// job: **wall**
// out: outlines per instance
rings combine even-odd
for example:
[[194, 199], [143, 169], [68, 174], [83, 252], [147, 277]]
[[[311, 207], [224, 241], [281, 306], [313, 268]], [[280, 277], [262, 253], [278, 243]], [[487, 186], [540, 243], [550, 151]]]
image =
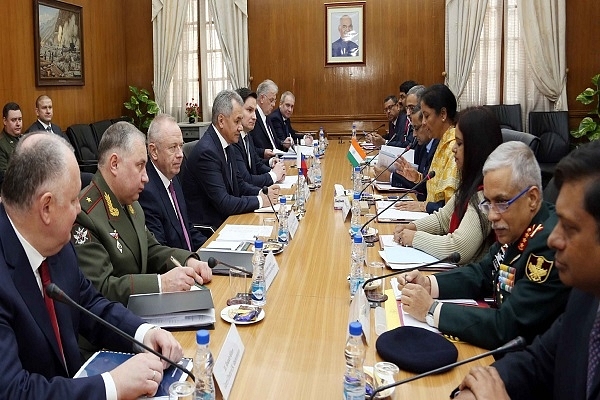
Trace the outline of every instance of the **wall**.
[[[348, 132], [353, 121], [358, 121], [358, 129], [373, 129], [385, 120], [383, 113], [383, 98], [388, 94], [397, 94], [399, 84], [410, 78], [426, 85], [443, 82], [444, 60], [444, 0], [366, 0], [365, 10], [366, 24], [366, 65], [354, 67], [325, 67], [324, 0], [287, 1], [275, 0], [248, 0], [250, 51], [250, 70], [254, 88], [264, 79], [271, 78], [279, 85], [280, 91], [291, 90], [297, 96], [293, 125], [299, 129], [318, 129], [319, 121], [323, 121], [327, 132]], [[574, 101], [577, 94], [590, 85], [590, 78], [600, 72], [600, 58], [596, 54], [600, 9], [583, 0], [568, 0], [567, 17], [567, 63], [569, 70], [567, 86], [570, 114], [570, 125], [574, 128], [589, 109]]]
[[290, 90], [297, 95], [293, 122], [296, 129], [318, 129], [318, 123], [324, 122], [326, 131], [349, 131], [355, 121], [359, 130], [375, 128], [386, 120], [383, 111], [383, 98], [390, 94], [398, 94], [400, 82], [410, 79], [427, 84], [443, 82], [444, 58], [444, 0], [399, 1], [395, 0], [367, 0], [365, 6], [365, 27], [364, 34], [366, 53], [365, 66], [346, 66], [326, 67], [324, 50], [325, 36], [325, 12], [324, 1], [318, 0], [288, 1], [284, 3], [280, 0], [250, 0], [248, 4], [249, 26], [250, 68], [253, 89], [267, 77], [278, 83], [280, 91]]
[[55, 110], [54, 120], [64, 131], [70, 125], [76, 123], [87, 123], [123, 115], [126, 111], [122, 104], [128, 97], [128, 84], [150, 88], [153, 74], [152, 59], [152, 45], [151, 2], [147, 0], [68, 0], [68, 3], [83, 6], [84, 72], [85, 76], [85, 86], [62, 86], [36, 87], [35, 82], [33, 1], [22, 0], [16, 1], [0, 0], [0, 7], [5, 13], [2, 26], [2, 61], [0, 65], [0, 107], [9, 101], [16, 101], [22, 108], [24, 130], [35, 121], [35, 99], [41, 94], [47, 94], [52, 97]]

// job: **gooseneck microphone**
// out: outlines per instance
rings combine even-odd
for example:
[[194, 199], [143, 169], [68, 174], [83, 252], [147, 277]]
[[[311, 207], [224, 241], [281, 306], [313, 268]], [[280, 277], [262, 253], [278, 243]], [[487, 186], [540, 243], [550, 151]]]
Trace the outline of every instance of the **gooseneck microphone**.
[[187, 374], [195, 381], [195, 377], [192, 372], [187, 370], [187, 369], [171, 360], [128, 334], [112, 324], [104, 320], [95, 314], [83, 307], [72, 299], [61, 289], [54, 283], [50, 283], [45, 288], [45, 293], [51, 298], [64, 304], [74, 307], [85, 314], [117, 334], [134, 344], [157, 356], [157, 357], [178, 369]]
[[218, 260], [213, 257], [209, 257], [207, 261], [208, 266], [212, 269], [218, 265], [223, 265], [227, 267], [246, 274], [247, 275], [251, 275], [253, 274], [249, 271], [243, 268], [231, 265], [224, 262]]
[[403, 380], [394, 382], [390, 384], [379, 387], [373, 392], [369, 398], [371, 400], [375, 398], [376, 394], [386, 390], [427, 376], [444, 372], [456, 367], [488, 356], [506, 353], [522, 349], [526, 345], [526, 341], [522, 336], [518, 336], [504, 345], [493, 350], [471, 357], [467, 359], [450, 364]]
[[382, 279], [397, 275], [403, 274], [414, 270], [423, 269], [435, 265], [445, 263], [456, 264], [460, 261], [461, 257], [458, 252], [453, 252], [447, 256], [442, 259], [422, 265], [395, 271], [392, 273], [380, 276], [367, 279], [363, 284], [363, 289], [370, 283], [376, 280]]
[[[409, 144], [401, 154], [396, 157], [393, 161], [386, 166], [386, 168], [381, 171], [372, 181], [372, 182], [376, 182], [379, 177], [386, 171], [398, 160], [405, 154], [415, 146], [416, 146], [417, 141], [415, 137], [412, 143]], [[360, 191], [361, 196], [363, 192], [367, 189], [369, 185], [366, 186]], [[421, 183], [420, 181], [417, 185]], [[432, 178], [433, 176], [429, 177]]]
[[369, 134], [373, 133], [386, 126], [384, 125], [386, 124], [381, 124], [381, 125], [374, 129], [370, 131], [366, 132], [363, 131], [362, 135], [365, 136]]
[[426, 176], [414, 186], [403, 194], [403, 195], [394, 200], [387, 206], [382, 210], [378, 212], [371, 218], [361, 227], [360, 231], [364, 234], [363, 230], [364, 230], [366, 226], [374, 220], [384, 212], [390, 208], [399, 201], [401, 200], [409, 194], [415, 192], [418, 187], [422, 184], [428, 180], [432, 179], [435, 175], [435, 171], [430, 170]]
[[[278, 222], [278, 223], [280, 222], [279, 219], [278, 214], [276, 211], [268, 193], [268, 188], [267, 186], [263, 186], [262, 191], [263, 195], [264, 193], [268, 199], [270, 205], [273, 211]], [[223, 265], [225, 265], [224, 263]]]

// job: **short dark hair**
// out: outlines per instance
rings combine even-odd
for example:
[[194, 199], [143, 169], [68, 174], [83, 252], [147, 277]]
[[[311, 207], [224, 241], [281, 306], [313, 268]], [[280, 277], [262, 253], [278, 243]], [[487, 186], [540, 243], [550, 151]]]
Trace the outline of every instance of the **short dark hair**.
[[394, 102], [394, 104], [397, 104], [398, 102], [398, 100], [396, 96], [394, 95], [389, 95], [384, 99], [384, 103], [390, 100]]
[[596, 220], [598, 239], [600, 242], [600, 141], [596, 140], [580, 146], [562, 159], [557, 165], [554, 176], [555, 182], [559, 192], [565, 182], [577, 182], [589, 180], [584, 192], [584, 210], [591, 215]]
[[[67, 167], [65, 152], [74, 150], [66, 140], [59, 136], [48, 132], [33, 132], [25, 135], [20, 139], [10, 160], [5, 174], [1, 192], [2, 202], [11, 207], [24, 211], [29, 210], [37, 193], [48, 184], [57, 180], [66, 173]], [[29, 145], [27, 142], [30, 137], [43, 135], [43, 139]]]
[[421, 102], [425, 104], [429, 107], [435, 110], [436, 114], [439, 115], [443, 107], [446, 109], [447, 115], [451, 122], [452, 123], [456, 119], [457, 105], [456, 98], [452, 91], [444, 84], [435, 84], [425, 89], [421, 96]]
[[21, 109], [19, 105], [17, 103], [13, 102], [8, 102], [10, 103], [6, 103], [3, 108], [3, 118], [7, 118], [8, 116], [8, 112], [11, 111], [20, 111]]
[[240, 96], [242, 99], [244, 103], [248, 97], [253, 97], [251, 98], [257, 99], [258, 97], [256, 93], [250, 89], [245, 87], [243, 87], [235, 90]]
[[418, 85], [418, 83], [412, 80], [409, 80], [404, 82], [399, 85], [399, 92], [402, 93], [408, 93], [409, 90], [414, 86]]

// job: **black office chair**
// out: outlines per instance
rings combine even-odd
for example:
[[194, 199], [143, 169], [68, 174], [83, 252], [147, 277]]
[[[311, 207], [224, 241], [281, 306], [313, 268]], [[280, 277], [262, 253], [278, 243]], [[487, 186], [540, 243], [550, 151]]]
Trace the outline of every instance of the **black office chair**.
[[117, 118], [111, 119], [111, 121], [113, 124], [117, 122], [123, 121], [131, 123], [133, 122], [131, 117], [126, 116], [122, 116]]
[[540, 143], [536, 157], [540, 165], [543, 179], [546, 183], [550, 180], [554, 173], [556, 165], [570, 150], [569, 138], [568, 111], [556, 111], [554, 112], [529, 112], [529, 133], [540, 138]]
[[559, 193], [559, 191], [555, 183], [554, 177], [552, 177], [548, 183], [547, 183], [543, 189], [543, 197], [544, 201], [551, 202], [549, 203], [555, 204], [557, 198]]
[[500, 130], [502, 131], [503, 142], [514, 141], [519, 141], [524, 143], [528, 145], [536, 155], [539, 147], [540, 139], [537, 137], [528, 133], [524, 132], [517, 131], [509, 129], [504, 128]]
[[90, 126], [86, 124], [76, 124], [68, 127], [66, 133], [68, 138], [75, 150], [75, 155], [79, 165], [81, 172], [95, 173], [97, 169], [98, 159], [98, 149], [95, 135]]
[[523, 131], [521, 104], [507, 105], [501, 104], [503, 105], [486, 105], [485, 107], [489, 109], [496, 117], [502, 129], [503, 128], [508, 129], [516, 131]]
[[112, 120], [108, 119], [104, 120], [103, 120], [95, 122], [90, 124], [90, 126], [92, 129], [96, 138], [96, 143], [97, 141], [98, 145], [105, 131], [113, 124]]

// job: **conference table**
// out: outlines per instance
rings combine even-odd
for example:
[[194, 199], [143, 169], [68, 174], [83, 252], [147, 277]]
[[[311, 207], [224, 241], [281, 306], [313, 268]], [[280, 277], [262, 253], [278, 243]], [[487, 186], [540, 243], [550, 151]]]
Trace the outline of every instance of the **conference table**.
[[[323, 183], [321, 188], [312, 192], [306, 206], [306, 212], [293, 239], [283, 252], [275, 256], [279, 266], [279, 271], [268, 291], [264, 319], [256, 324], [235, 326], [246, 348], [230, 394], [230, 399], [338, 399], [342, 397], [342, 381], [345, 368], [344, 346], [347, 338], [350, 300], [348, 277], [349, 272], [351, 240], [349, 233], [349, 221], [343, 221], [341, 210], [334, 210], [334, 183], [351, 189], [351, 166], [346, 157], [349, 146], [348, 139], [341, 143], [332, 139], [322, 160]], [[493, 361], [490, 356], [473, 363], [464, 365], [445, 373], [424, 378], [398, 387], [390, 399], [446, 399], [473, 365], [488, 365]], [[211, 333], [210, 347], [216, 360], [231, 325], [218, 317], [230, 294], [228, 276], [215, 276], [208, 286], [212, 292], [217, 320]], [[249, 213], [229, 217], [224, 224], [249, 224], [262, 225], [263, 219], [274, 215], [259, 213]], [[195, 357], [195, 331], [174, 331], [175, 337], [182, 343], [185, 357]], [[366, 350], [365, 365], [371, 366], [381, 360], [375, 349], [374, 315], [371, 309], [371, 328], [371, 341]], [[460, 360], [482, 353], [483, 349], [464, 343], [456, 343]], [[393, 233], [394, 224], [379, 223], [375, 225], [380, 234]], [[368, 262], [381, 260], [378, 254], [379, 245], [368, 249]], [[401, 370], [398, 380], [415, 375]], [[297, 174], [296, 168], [287, 167], [287, 175]]]

